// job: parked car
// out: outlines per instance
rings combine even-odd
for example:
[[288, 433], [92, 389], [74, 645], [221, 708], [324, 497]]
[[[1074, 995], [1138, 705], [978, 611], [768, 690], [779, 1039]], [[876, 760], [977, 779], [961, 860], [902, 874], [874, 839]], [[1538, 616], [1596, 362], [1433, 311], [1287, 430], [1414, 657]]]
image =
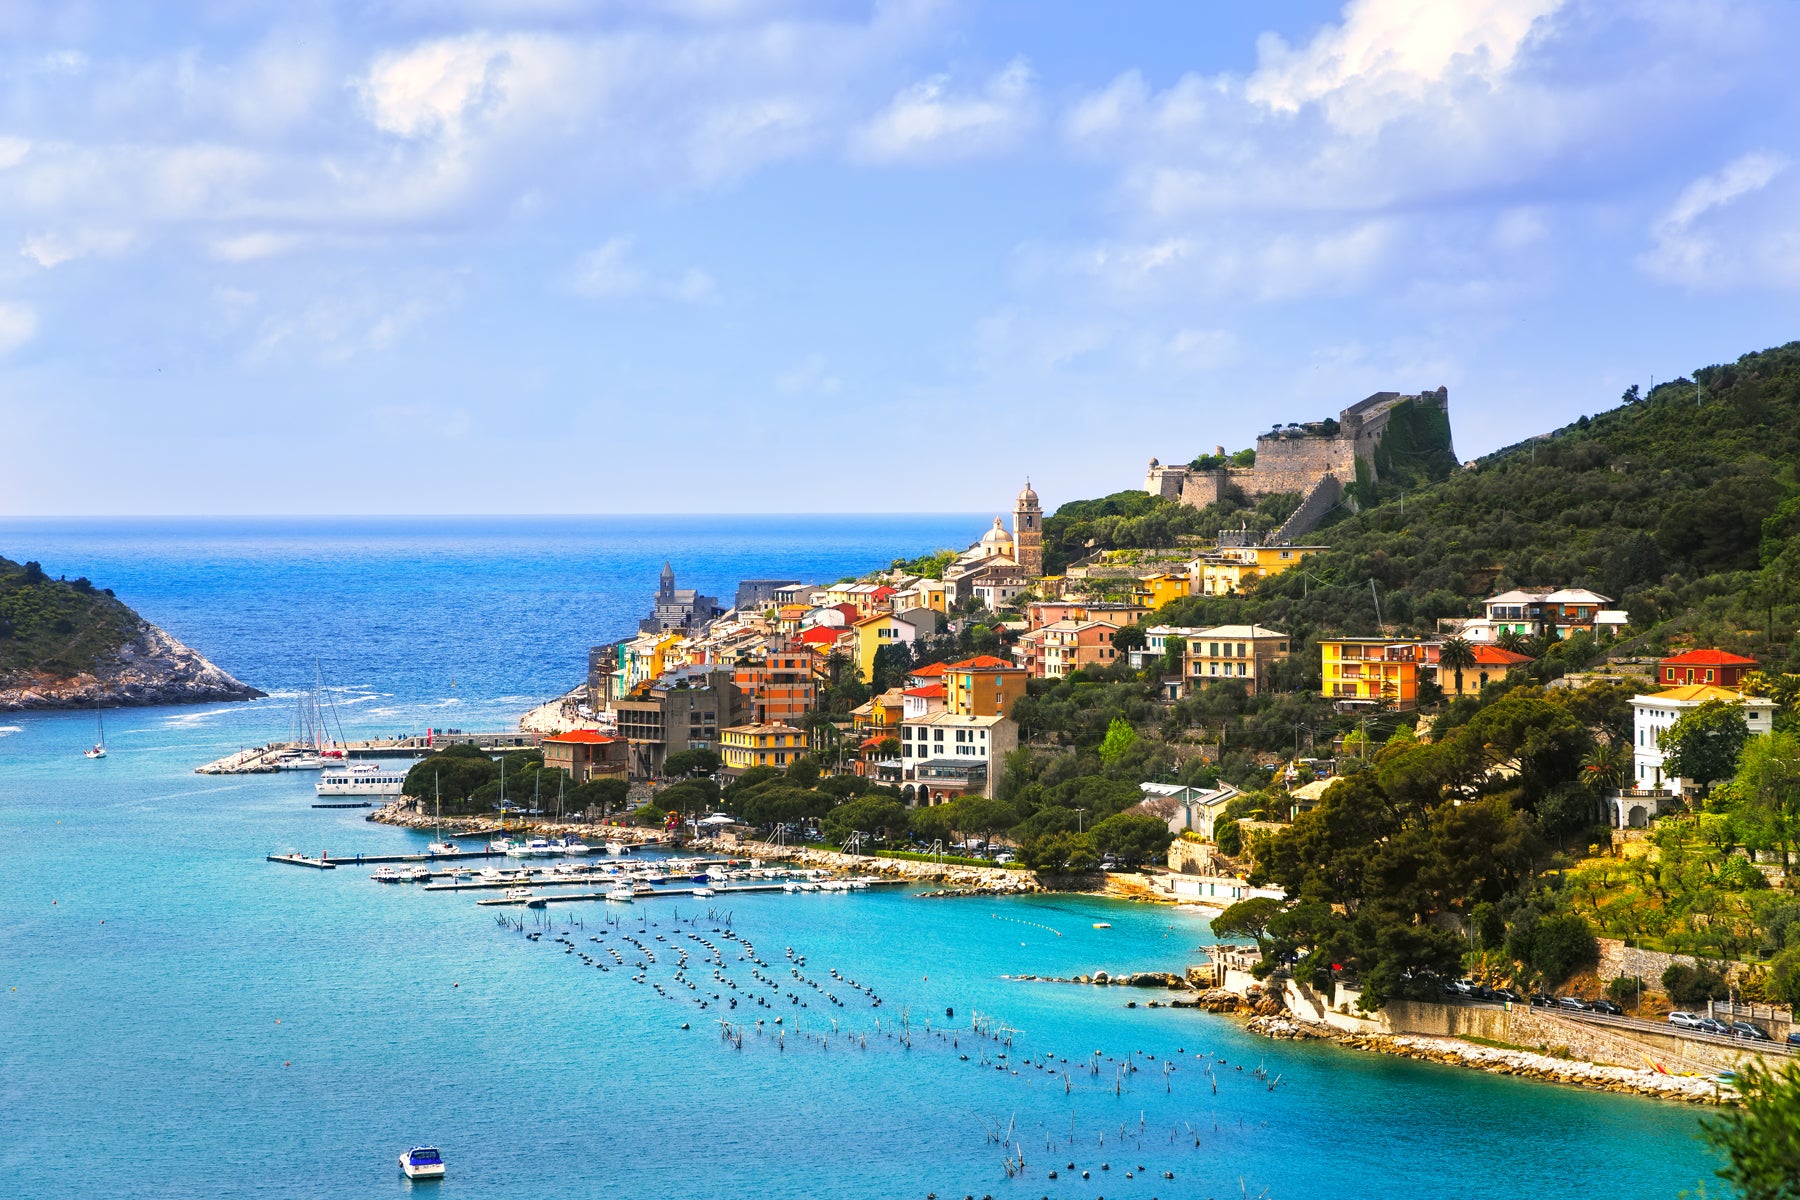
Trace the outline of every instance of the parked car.
[[1623, 1016], [1623, 1009], [1615, 1003], [1607, 999], [1601, 998], [1588, 1002], [1587, 1007], [1589, 1011], [1617, 1016]]
[[1587, 1011], [1587, 1003], [1580, 998], [1575, 996], [1564, 996], [1556, 999], [1555, 1007], [1577, 1011]]
[[1553, 1007], [1555, 1003], [1554, 999], [1548, 995], [1543, 993], [1536, 993], [1531, 998], [1531, 1004], [1535, 1007]]
[[1725, 1024], [1711, 1017], [1701, 1017], [1696, 1028], [1703, 1032], [1721, 1036], [1730, 1036], [1731, 1031]]
[[1473, 996], [1477, 990], [1477, 985], [1472, 981], [1466, 978], [1452, 981], [1448, 986], [1455, 993], [1462, 996]]
[[1800, 1030], [1792, 1030], [1788, 1035], [1786, 1040], [1788, 1045], [1800, 1046]]
[[1501, 987], [1492, 990], [1492, 998], [1497, 1001], [1517, 1003], [1521, 1001], [1521, 996], [1511, 988]]
[[1735, 1036], [1755, 1040], [1768, 1041], [1772, 1040], [1767, 1032], [1747, 1021], [1735, 1020], [1730, 1023], [1731, 1033]]
[[1690, 1029], [1699, 1029], [1703, 1019], [1699, 1014], [1680, 1010], [1669, 1013], [1667, 1019], [1670, 1024], [1679, 1028]]

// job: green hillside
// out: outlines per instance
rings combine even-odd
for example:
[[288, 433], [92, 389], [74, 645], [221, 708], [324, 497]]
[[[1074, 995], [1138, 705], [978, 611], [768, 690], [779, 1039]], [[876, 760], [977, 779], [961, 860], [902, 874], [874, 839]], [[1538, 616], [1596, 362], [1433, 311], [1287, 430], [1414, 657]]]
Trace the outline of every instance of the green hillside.
[[1633, 387], [1618, 406], [1488, 456], [1442, 481], [1406, 490], [1391, 482], [1362, 487], [1363, 511], [1342, 507], [1309, 539], [1333, 548], [1298, 569], [1267, 581], [1249, 597], [1187, 600], [1158, 616], [1181, 624], [1253, 619], [1299, 632], [1374, 633], [1379, 612], [1390, 629], [1428, 631], [1438, 617], [1474, 615], [1479, 598], [1509, 587], [1584, 586], [1614, 598], [1640, 632], [1678, 619], [1695, 637], [1792, 667], [1791, 633], [1800, 614], [1800, 483], [1794, 465], [1800, 450], [1800, 343], [1793, 343], [1658, 386], [1646, 397]]
[[141, 620], [131, 609], [113, 597], [111, 590], [96, 589], [85, 577], [71, 581], [49, 578], [36, 562], [19, 563], [0, 557], [0, 676], [24, 670], [40, 670], [64, 678], [94, 670], [98, 660], [135, 636]]

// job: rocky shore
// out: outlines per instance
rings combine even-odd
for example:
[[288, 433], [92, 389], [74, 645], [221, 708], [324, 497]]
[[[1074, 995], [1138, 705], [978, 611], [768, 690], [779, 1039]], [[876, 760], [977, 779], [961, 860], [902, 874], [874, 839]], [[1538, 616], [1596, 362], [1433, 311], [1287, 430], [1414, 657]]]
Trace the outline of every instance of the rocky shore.
[[18, 671], [0, 675], [0, 711], [187, 704], [256, 699], [266, 694], [237, 680], [197, 652], [149, 622], [140, 622], [135, 636], [102, 658], [91, 671], [64, 678], [44, 671]]
[[990, 868], [816, 850], [810, 848], [739, 842], [731, 844], [701, 839], [695, 847], [740, 857], [790, 861], [808, 867], [880, 875], [922, 882], [935, 882], [947, 885], [944, 890], [928, 894], [939, 896], [974, 895], [1012, 895], [1050, 891], [1031, 871], [995, 867]]
[[[606, 842], [616, 841], [635, 846], [667, 844], [671, 839], [664, 831], [641, 828], [630, 828], [587, 822], [566, 821], [532, 823], [513, 827], [509, 832], [548, 837], [570, 835]], [[436, 830], [441, 822], [413, 799], [401, 798], [374, 809], [365, 816], [365, 821], [423, 831]], [[452, 817], [441, 819], [442, 828], [456, 834], [498, 831], [492, 817]]]

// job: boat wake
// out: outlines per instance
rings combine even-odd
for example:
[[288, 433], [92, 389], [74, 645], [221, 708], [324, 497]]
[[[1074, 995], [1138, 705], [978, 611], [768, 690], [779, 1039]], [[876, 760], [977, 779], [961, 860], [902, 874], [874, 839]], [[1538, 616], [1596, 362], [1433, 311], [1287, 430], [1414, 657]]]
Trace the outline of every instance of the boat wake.
[[22, 732], [23, 728], [19, 726], [12, 726], [0, 726], [0, 736], [4, 736], [16, 733]]

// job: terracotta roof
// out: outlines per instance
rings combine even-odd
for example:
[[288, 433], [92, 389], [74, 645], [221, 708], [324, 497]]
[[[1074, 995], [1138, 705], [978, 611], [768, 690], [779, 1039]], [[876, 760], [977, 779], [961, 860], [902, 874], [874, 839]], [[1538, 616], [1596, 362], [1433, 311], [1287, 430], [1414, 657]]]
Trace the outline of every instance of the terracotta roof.
[[994, 656], [982, 655], [950, 664], [947, 669], [954, 670], [968, 669], [973, 670], [1015, 669], [1014, 664]]
[[1714, 649], [1697, 649], [1660, 660], [1665, 665], [1700, 665], [1711, 666], [1736, 665], [1757, 666], [1757, 660]]
[[944, 684], [934, 684], [927, 686], [908, 689], [903, 694], [907, 696], [925, 698], [941, 698], [947, 696], [947, 690]]
[[1709, 684], [1693, 684], [1667, 689], [1651, 694], [1648, 698], [1660, 701], [1683, 702], [1701, 702], [1711, 700], [1720, 700], [1730, 702], [1740, 701], [1744, 698], [1739, 691], [1732, 689]]
[[916, 668], [909, 672], [909, 677], [920, 678], [934, 678], [943, 674], [947, 668], [944, 663], [935, 663]]
[[810, 644], [829, 644], [837, 640], [848, 632], [844, 627], [816, 626], [801, 631], [798, 635], [798, 639], [803, 643]]
[[1495, 646], [1483, 645], [1470, 646], [1476, 665], [1511, 666], [1532, 662], [1530, 655], [1509, 651]]
[[577, 729], [554, 735], [548, 735], [541, 740], [548, 742], [590, 744], [603, 744], [619, 740], [614, 736], [605, 734], [598, 730], [590, 729]]

